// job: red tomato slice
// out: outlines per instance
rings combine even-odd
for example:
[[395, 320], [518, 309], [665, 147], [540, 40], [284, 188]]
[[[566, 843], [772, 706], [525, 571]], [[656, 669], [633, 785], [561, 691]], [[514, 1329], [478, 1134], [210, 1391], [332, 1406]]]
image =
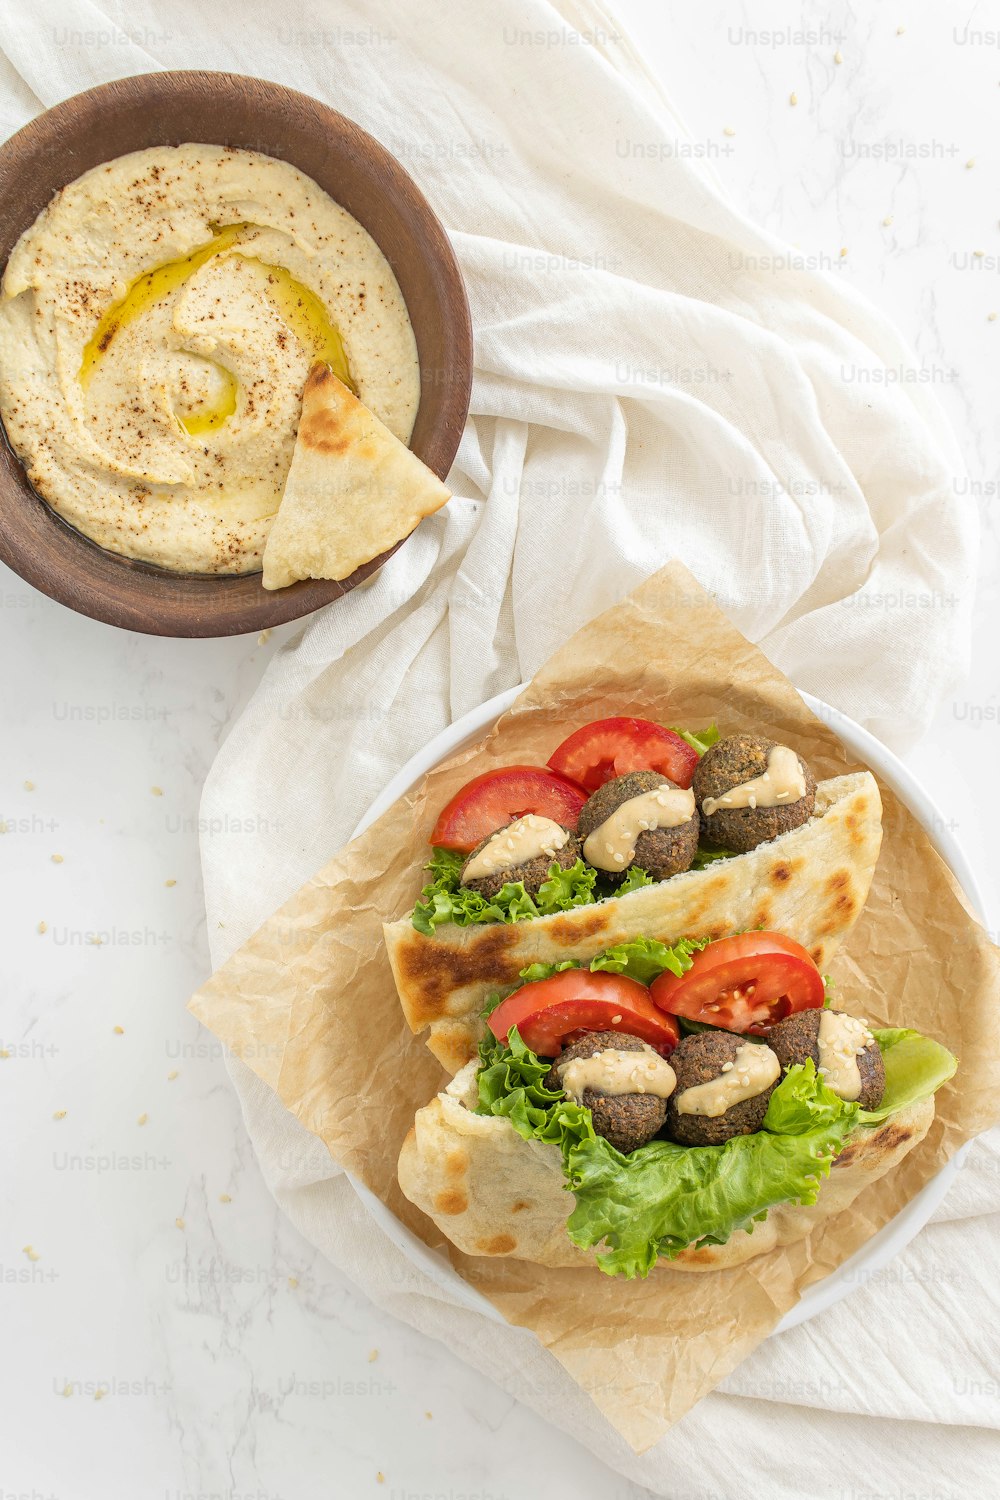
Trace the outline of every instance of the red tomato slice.
[[645, 719], [626, 717], [613, 717], [592, 722], [580, 728], [563, 741], [547, 762], [552, 770], [592, 792], [609, 780], [635, 770], [655, 770], [683, 788], [689, 788], [699, 759], [697, 752], [673, 731]]
[[679, 977], [665, 971], [650, 987], [651, 1000], [665, 1012], [740, 1033], [765, 1035], [774, 1024], [799, 1011], [823, 1006], [825, 993], [822, 976], [806, 950], [791, 939], [774, 932], [752, 932], [715, 941], [693, 956], [692, 968]]
[[527, 984], [503, 1001], [488, 1018], [488, 1025], [498, 1040], [506, 1040], [510, 1028], [516, 1025], [521, 1038], [531, 1050], [544, 1057], [555, 1057], [565, 1042], [586, 1031], [618, 1030], [639, 1038], [667, 1056], [680, 1039], [678, 1023], [651, 1004], [649, 989], [631, 978], [605, 971], [567, 970], [546, 979]]
[[430, 841], [433, 845], [462, 852], [469, 852], [482, 840], [516, 818], [530, 813], [545, 816], [574, 831], [585, 797], [577, 787], [542, 767], [518, 765], [486, 772], [467, 783], [443, 809], [433, 830]]

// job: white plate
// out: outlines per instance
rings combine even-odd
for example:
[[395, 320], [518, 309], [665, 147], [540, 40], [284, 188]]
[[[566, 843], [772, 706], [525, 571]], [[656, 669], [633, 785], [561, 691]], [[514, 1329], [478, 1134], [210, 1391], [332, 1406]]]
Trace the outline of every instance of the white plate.
[[[773, 1332], [785, 1332], [835, 1304], [886, 1266], [916, 1235], [939, 1206], [964, 1159], [968, 1147], [963, 1147], [887, 1225], [826, 1279], [810, 1286]], [[882, 782], [891, 788], [923, 827], [934, 847], [951, 868], [977, 914], [983, 911], [982, 897], [973, 872], [933, 801], [907, 768], [880, 741], [838, 711], [803, 692], [804, 703], [838, 735], [852, 756], [870, 768]], [[420, 782], [429, 770], [487, 733], [523, 689], [505, 691], [448, 727], [405, 765], [369, 809], [352, 836], [364, 832], [389, 806]], [[404, 1226], [364, 1184], [351, 1177], [354, 1188], [388, 1238], [455, 1301], [498, 1323], [504, 1321], [495, 1308], [456, 1273], [445, 1257], [433, 1251]]]

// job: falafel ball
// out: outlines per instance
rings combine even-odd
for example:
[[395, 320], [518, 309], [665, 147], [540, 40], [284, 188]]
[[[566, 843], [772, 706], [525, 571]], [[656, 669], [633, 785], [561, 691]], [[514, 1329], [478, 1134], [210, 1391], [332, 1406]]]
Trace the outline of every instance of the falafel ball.
[[544, 854], [520, 864], [500, 868], [477, 879], [465, 880], [465, 872], [473, 858], [503, 829], [498, 829], [481, 841], [471, 852], [463, 865], [461, 883], [465, 888], [476, 891], [487, 900], [492, 900], [506, 883], [521, 882], [529, 895], [536, 896], [541, 886], [549, 877], [549, 872], [553, 862], [563, 869], [569, 869], [582, 855], [582, 841], [572, 832], [566, 843], [551, 856]]
[[[619, 1152], [627, 1154], [650, 1141], [662, 1129], [666, 1115], [667, 1100], [653, 1094], [606, 1095], [590, 1088], [584, 1089], [581, 1103], [591, 1111], [595, 1132], [605, 1138]], [[577, 1058], [586, 1058], [609, 1048], [626, 1052], [644, 1052], [647, 1045], [632, 1035], [617, 1031], [590, 1032], [562, 1051], [545, 1077], [545, 1086], [554, 1091], [563, 1089], [559, 1066]]]
[[712, 1081], [731, 1069], [725, 1066], [734, 1062], [740, 1049], [748, 1038], [719, 1030], [689, 1034], [683, 1037], [671, 1055], [670, 1061], [677, 1078], [676, 1089], [667, 1102], [666, 1135], [678, 1144], [689, 1146], [719, 1145], [736, 1136], [755, 1133], [761, 1129], [770, 1096], [780, 1079], [780, 1075], [762, 1092], [733, 1105], [721, 1115], [714, 1118], [677, 1111], [677, 1101], [686, 1089]]
[[[690, 868], [697, 851], [700, 832], [697, 804], [690, 820], [677, 826], [640, 832], [635, 844], [635, 853], [632, 864], [644, 870], [655, 880], [662, 880]], [[577, 831], [583, 841], [625, 802], [659, 787], [675, 788], [675, 783], [655, 771], [640, 770], [629, 773], [606, 782], [591, 795], [580, 811]], [[615, 883], [625, 878], [631, 865], [620, 872], [600, 872]]]
[[[811, 1059], [818, 1070], [820, 1065], [819, 1032], [824, 1011], [818, 1008], [801, 1011], [789, 1017], [772, 1028], [768, 1036], [768, 1042], [778, 1057], [783, 1070]], [[885, 1090], [885, 1069], [882, 1054], [877, 1042], [873, 1039], [857, 1056], [857, 1063], [861, 1076], [861, 1092], [857, 1101], [865, 1111], [878, 1108]], [[829, 1076], [824, 1079], [832, 1087]], [[845, 1014], [838, 1011], [832, 1014]]]
[[[738, 853], [747, 852], [804, 824], [814, 813], [816, 780], [807, 764], [799, 757], [806, 788], [804, 796], [795, 801], [772, 807], [719, 808], [709, 816], [701, 813], [702, 829], [706, 840], [715, 846]], [[736, 734], [720, 739], [702, 756], [695, 771], [692, 783], [698, 808], [702, 809], [706, 798], [719, 798], [738, 786], [756, 779], [767, 771], [769, 754], [777, 742], [757, 735]]]

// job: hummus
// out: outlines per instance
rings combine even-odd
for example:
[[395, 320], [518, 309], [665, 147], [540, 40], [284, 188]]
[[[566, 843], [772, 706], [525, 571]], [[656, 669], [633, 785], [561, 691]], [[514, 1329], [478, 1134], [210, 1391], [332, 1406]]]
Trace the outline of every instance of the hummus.
[[358, 222], [299, 170], [272, 157], [208, 145], [190, 144], [135, 152], [93, 169], [62, 190], [17, 243], [9, 259], [0, 296], [0, 415], [36, 491], [70, 524], [110, 551], [177, 571], [240, 574], [257, 570], [291, 463], [306, 376], [317, 360], [326, 362], [401, 442], [408, 442], [419, 402], [419, 371], [414, 336], [397, 282], [382, 252]]

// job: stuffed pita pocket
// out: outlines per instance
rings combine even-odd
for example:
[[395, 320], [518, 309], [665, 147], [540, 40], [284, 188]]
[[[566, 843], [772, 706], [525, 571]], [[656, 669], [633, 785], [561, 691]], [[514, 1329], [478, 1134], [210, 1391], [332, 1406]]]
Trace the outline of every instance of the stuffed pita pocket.
[[[690, 1271], [724, 1269], [805, 1237], [821, 1222], [848, 1207], [866, 1186], [894, 1168], [925, 1136], [934, 1116], [933, 1092], [954, 1073], [955, 1060], [945, 1047], [911, 1030], [868, 1031], [863, 1022], [827, 1004], [796, 1010], [758, 1037], [691, 1022], [675, 1048], [636, 1038], [646, 1023], [644, 1006], [622, 991], [616, 1032], [576, 1035], [565, 1047], [550, 1038], [573, 1022], [564, 998], [521, 1005], [516, 994], [495, 1009], [479, 1056], [418, 1114], [400, 1154], [398, 1172], [401, 1189], [464, 1253], [525, 1259], [549, 1266], [593, 1266], [628, 1278], [647, 1275], [659, 1261]], [[665, 970], [649, 991], [666, 981], [660, 1004], [674, 1003], [688, 981]], [[519, 1004], [525, 1032], [548, 1055], [542, 1057], [499, 1017]], [[686, 948], [697, 959], [732, 941]], [[561, 970], [565, 993], [573, 993], [574, 970]], [[586, 1015], [588, 988], [582, 986], [576, 1018]], [[636, 944], [643, 964], [657, 944]], [[544, 992], [547, 983], [530, 980], [523, 990]], [[673, 1074], [659, 1089], [656, 1077]]]

